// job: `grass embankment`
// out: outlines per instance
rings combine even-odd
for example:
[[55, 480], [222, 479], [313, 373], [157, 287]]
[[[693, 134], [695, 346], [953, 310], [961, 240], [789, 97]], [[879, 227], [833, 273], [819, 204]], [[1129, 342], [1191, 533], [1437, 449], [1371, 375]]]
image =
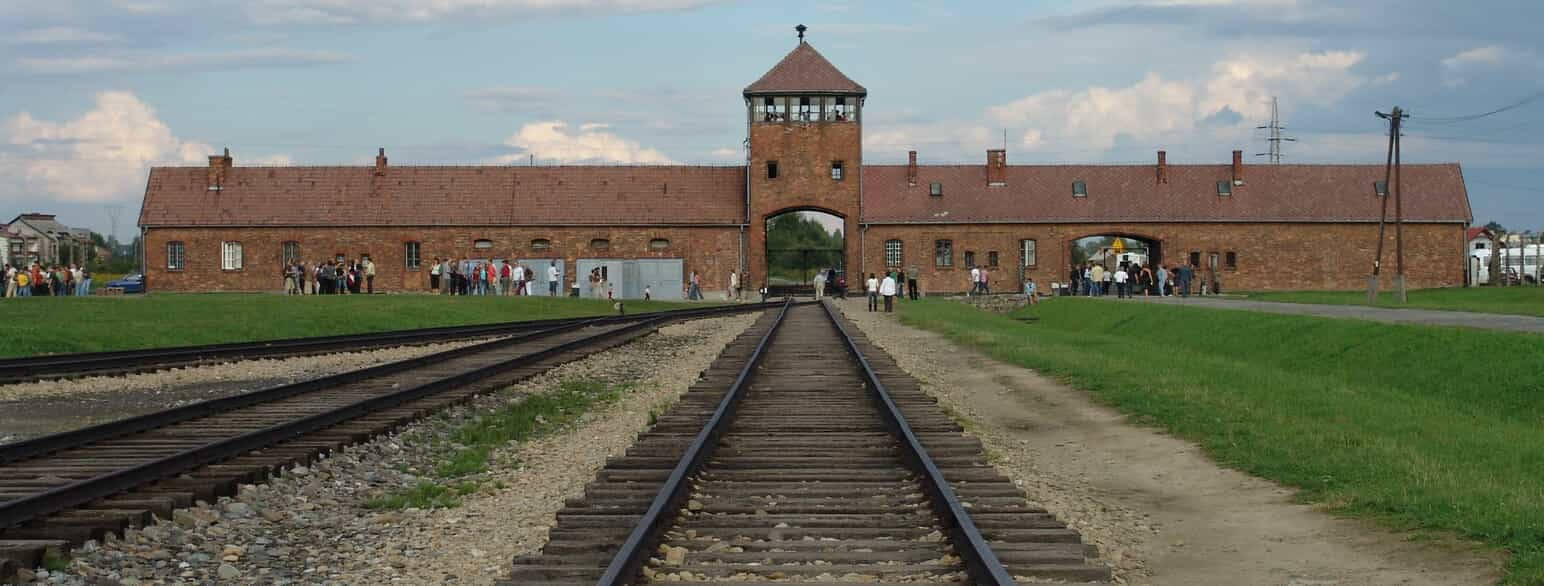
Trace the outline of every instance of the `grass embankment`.
[[[405, 490], [367, 501], [364, 506], [371, 509], [444, 508], [460, 506], [462, 497], [478, 492], [484, 484], [477, 480], [466, 480], [488, 471], [495, 450], [512, 442], [520, 442], [567, 427], [578, 421], [592, 407], [613, 402], [619, 398], [623, 387], [594, 381], [563, 381], [556, 391], [527, 397], [491, 413], [479, 416], [452, 431], [447, 439], [454, 444], [432, 471], [433, 480], [424, 480]], [[500, 483], [494, 482], [494, 488], [505, 488]]]
[[[1544, 287], [1521, 286], [1507, 287], [1454, 288], [1412, 290], [1407, 292], [1408, 304], [1397, 304], [1393, 292], [1381, 291], [1377, 301], [1380, 307], [1425, 309], [1525, 315], [1544, 317]], [[1254, 300], [1318, 304], [1349, 305], [1364, 305], [1366, 300], [1366, 291], [1307, 291], [1303, 292], [1271, 292], [1249, 293], [1248, 297]]]
[[[1039, 370], [1092, 393], [1141, 422], [1160, 426], [1202, 445], [1219, 463], [1302, 489], [1300, 498], [1345, 514], [1378, 519], [1399, 528], [1446, 531], [1510, 550], [1508, 584], [1544, 584], [1544, 391], [1544, 336], [1463, 329], [1393, 325], [1359, 321], [1078, 299], [1055, 299], [1008, 316], [987, 313], [948, 300], [901, 304], [899, 311], [904, 322], [936, 331], [998, 359]], [[1014, 317], [1036, 317], [1030, 324]]]
[[[374, 332], [416, 328], [614, 314], [612, 302], [601, 300], [537, 297], [449, 297], [424, 295], [320, 296], [291, 297], [267, 294], [156, 294], [151, 296], [30, 298], [5, 299], [0, 305], [0, 357], [151, 348]], [[683, 303], [626, 301], [629, 314], [685, 307]]]

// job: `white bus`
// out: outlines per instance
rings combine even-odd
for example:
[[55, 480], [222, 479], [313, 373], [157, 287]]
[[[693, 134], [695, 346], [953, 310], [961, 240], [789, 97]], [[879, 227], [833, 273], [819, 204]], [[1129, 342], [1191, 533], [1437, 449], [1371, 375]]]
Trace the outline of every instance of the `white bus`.
[[1469, 269], [1472, 284], [1489, 284], [1493, 282], [1491, 271], [1491, 255], [1495, 254], [1501, 284], [1537, 283], [1544, 274], [1541, 270], [1541, 254], [1544, 254], [1544, 244], [1528, 244], [1512, 247], [1500, 248], [1493, 250], [1470, 250]]

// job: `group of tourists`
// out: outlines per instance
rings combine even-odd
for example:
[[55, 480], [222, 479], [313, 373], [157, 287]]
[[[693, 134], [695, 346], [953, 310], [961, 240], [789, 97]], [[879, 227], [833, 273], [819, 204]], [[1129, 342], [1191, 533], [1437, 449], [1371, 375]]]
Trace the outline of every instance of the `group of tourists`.
[[1167, 297], [1177, 295], [1186, 297], [1190, 294], [1194, 277], [1194, 270], [1186, 264], [1173, 267], [1133, 262], [1121, 262], [1112, 270], [1102, 264], [1087, 262], [1080, 266], [1074, 266], [1069, 274], [1073, 294], [1092, 297], [1107, 296], [1113, 292], [1119, 298], [1128, 298], [1138, 295]]
[[865, 281], [865, 291], [868, 298], [868, 311], [878, 311], [880, 299], [883, 299], [883, 312], [892, 312], [894, 301], [896, 297], [918, 300], [920, 296], [920, 291], [917, 278], [920, 272], [918, 268], [914, 266], [907, 269], [904, 273], [898, 269], [884, 272], [882, 278], [874, 273], [870, 273]]
[[27, 266], [16, 266], [6, 263], [3, 269], [4, 282], [3, 297], [60, 296], [92, 296], [92, 274], [86, 267], [72, 263], [66, 266], [54, 265], [46, 268], [35, 262]]
[[[477, 296], [528, 296], [537, 294], [538, 273], [537, 267], [521, 265], [517, 262], [495, 262], [460, 258], [442, 259], [435, 257], [429, 273], [431, 292], [444, 295]], [[545, 268], [546, 294], [557, 297], [560, 272], [554, 260]], [[591, 272], [592, 291], [606, 287], [597, 287], [597, 279], [601, 279], [599, 268]]]
[[373, 294], [373, 284], [376, 274], [376, 266], [367, 255], [358, 259], [342, 259], [312, 263], [298, 260], [283, 268], [284, 291], [290, 295]]

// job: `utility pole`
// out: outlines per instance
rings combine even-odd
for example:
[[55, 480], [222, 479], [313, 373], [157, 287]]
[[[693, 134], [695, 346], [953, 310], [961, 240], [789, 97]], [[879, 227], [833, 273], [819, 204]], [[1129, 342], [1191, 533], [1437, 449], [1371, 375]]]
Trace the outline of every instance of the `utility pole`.
[[1271, 103], [1271, 121], [1268, 125], [1256, 127], [1258, 129], [1269, 130], [1268, 153], [1256, 153], [1256, 156], [1266, 156], [1273, 165], [1279, 165], [1282, 159], [1281, 142], [1295, 142], [1295, 138], [1282, 136], [1283, 127], [1280, 123], [1278, 102], [1278, 98], [1272, 96]]
[[1389, 145], [1385, 171], [1384, 190], [1381, 206], [1376, 257], [1373, 264], [1373, 273], [1369, 280], [1368, 304], [1376, 304], [1376, 295], [1380, 273], [1387, 215], [1388, 199], [1393, 198], [1395, 203], [1396, 253], [1396, 274], [1394, 281], [1398, 303], [1403, 304], [1407, 302], [1404, 275], [1404, 258], [1402, 226], [1402, 204], [1401, 157], [1400, 149], [1401, 137], [1401, 122], [1409, 116], [1397, 105], [1390, 113], [1374, 112], [1377, 116], [1390, 122]]

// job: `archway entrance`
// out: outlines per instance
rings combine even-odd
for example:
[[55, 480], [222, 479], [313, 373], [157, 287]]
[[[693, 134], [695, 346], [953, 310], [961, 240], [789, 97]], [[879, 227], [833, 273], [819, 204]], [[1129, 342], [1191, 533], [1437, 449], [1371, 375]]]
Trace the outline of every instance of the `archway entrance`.
[[[1073, 267], [1082, 267], [1087, 263], [1101, 266], [1112, 272], [1118, 268], [1125, 268], [1128, 272], [1135, 273], [1138, 267], [1155, 267], [1163, 263], [1162, 242], [1153, 238], [1129, 234], [1113, 233], [1086, 236], [1072, 240], [1068, 248], [1069, 252], [1068, 266]], [[1088, 290], [1085, 288], [1078, 293], [1083, 294]], [[1133, 273], [1133, 287], [1136, 280]]]
[[844, 251], [845, 239], [843, 218], [826, 212], [807, 210], [796, 210], [768, 217], [765, 224], [767, 268], [766, 281], [770, 294], [813, 294], [813, 280], [822, 271], [833, 269], [837, 275], [845, 275]]

